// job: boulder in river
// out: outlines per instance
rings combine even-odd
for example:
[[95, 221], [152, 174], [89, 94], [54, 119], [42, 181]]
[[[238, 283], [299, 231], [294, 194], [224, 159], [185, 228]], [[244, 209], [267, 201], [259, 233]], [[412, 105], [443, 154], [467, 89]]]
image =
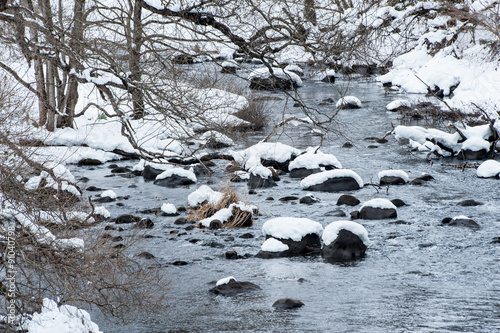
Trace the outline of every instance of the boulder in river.
[[392, 170], [384, 170], [379, 172], [378, 174], [379, 180], [379, 184], [382, 185], [401, 185], [405, 184], [410, 181], [408, 174], [405, 171], [401, 170], [394, 170], [390, 169]]
[[308, 176], [301, 181], [301, 187], [306, 190], [313, 191], [334, 192], [360, 189], [363, 185], [363, 181], [359, 175], [353, 171], [348, 169], [337, 169], [333, 170], [325, 171]]
[[259, 165], [250, 169], [249, 172], [250, 176], [247, 185], [250, 189], [261, 188], [276, 186], [276, 184], [273, 178], [273, 174], [271, 170], [261, 165]]
[[325, 227], [322, 237], [323, 243], [322, 251], [321, 252], [323, 257], [329, 260], [349, 260], [359, 258], [365, 255], [365, 252], [369, 241], [367, 231], [361, 224], [350, 221], [336, 221]]
[[374, 220], [379, 219], [388, 219], [397, 217], [397, 208], [390, 200], [381, 198], [375, 198], [377, 199], [372, 199], [364, 203], [361, 207], [359, 211], [359, 218], [364, 219]]
[[441, 221], [443, 225], [454, 226], [461, 226], [473, 228], [479, 228], [480, 226], [479, 224], [469, 217], [462, 215], [461, 216], [457, 216], [452, 218], [445, 218]]
[[216, 286], [210, 289], [209, 291], [217, 295], [229, 296], [233, 296], [238, 294], [258, 290], [262, 289], [259, 286], [250, 282], [241, 282], [237, 281], [234, 277], [231, 276], [217, 281]]
[[158, 175], [153, 183], [156, 185], [172, 188], [181, 186], [190, 185], [196, 183], [197, 181], [196, 175], [191, 171], [180, 168], [173, 168], [165, 171]]
[[262, 228], [262, 231], [266, 239], [262, 246], [261, 250], [256, 257], [265, 258], [286, 257], [291, 256], [304, 255], [320, 251], [321, 245], [320, 236], [323, 230], [321, 224], [312, 220], [305, 218], [283, 217], [278, 217], [265, 222]]
[[289, 298], [278, 299], [272, 306], [276, 309], [279, 310], [284, 310], [295, 309], [304, 306], [304, 303], [298, 300]]

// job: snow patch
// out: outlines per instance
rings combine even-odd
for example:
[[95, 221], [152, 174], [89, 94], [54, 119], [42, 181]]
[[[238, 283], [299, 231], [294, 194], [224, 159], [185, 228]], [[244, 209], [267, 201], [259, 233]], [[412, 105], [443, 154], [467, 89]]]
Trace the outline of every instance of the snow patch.
[[283, 252], [289, 250], [289, 246], [274, 238], [270, 237], [262, 244], [261, 249], [262, 251], [271, 252]]

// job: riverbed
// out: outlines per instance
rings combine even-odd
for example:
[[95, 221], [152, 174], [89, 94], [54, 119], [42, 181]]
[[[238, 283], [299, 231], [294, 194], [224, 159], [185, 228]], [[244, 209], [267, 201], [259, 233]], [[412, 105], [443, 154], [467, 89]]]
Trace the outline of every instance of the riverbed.
[[[92, 310], [92, 318], [104, 332], [334, 332], [500, 332], [500, 248], [494, 241], [500, 234], [500, 181], [495, 179], [478, 179], [473, 167], [462, 168], [465, 162], [452, 158], [427, 160], [424, 155], [412, 152], [390, 134], [385, 144], [369, 138], [380, 138], [402, 121], [398, 114], [386, 111], [385, 106], [392, 100], [409, 97], [386, 91], [371, 77], [338, 77], [335, 85], [307, 79], [299, 92], [304, 102], [327, 114], [335, 112], [335, 103], [342, 94], [353, 95], [362, 100], [362, 109], [340, 110], [321, 150], [335, 155], [345, 168], [354, 170], [367, 183], [377, 183], [379, 171], [390, 169], [405, 170], [413, 180], [425, 172], [435, 178], [421, 186], [408, 185], [383, 187], [367, 185], [360, 190], [337, 193], [313, 193], [322, 201], [311, 205], [300, 204], [298, 200], [280, 201], [285, 196], [303, 197], [307, 192], [300, 189], [300, 181], [284, 174], [276, 187], [257, 190], [250, 195], [245, 183], [229, 183], [230, 176], [224, 172], [227, 161], [217, 161], [212, 175], [199, 177], [196, 185], [170, 190], [144, 181], [142, 177], [126, 178], [111, 174], [107, 164], [95, 167], [70, 167], [75, 177], [89, 177], [88, 185], [112, 190], [125, 199], [105, 204], [113, 218], [125, 213], [151, 218], [155, 224], [140, 250], [151, 252], [170, 277], [169, 309], [163, 314], [142, 314], [127, 324], [115, 323]], [[355, 220], [368, 230], [370, 241], [365, 257], [359, 260], [336, 264], [328, 263], [318, 256], [271, 259], [254, 258], [265, 239], [261, 231], [263, 223], [269, 219], [282, 216], [307, 217], [325, 226], [334, 221], [349, 219], [349, 213], [360, 207], [336, 206], [337, 199], [343, 194], [352, 194], [362, 202], [375, 198], [402, 199], [407, 205], [398, 208], [398, 218], [386, 220]], [[187, 196], [204, 183], [215, 189], [228, 184], [234, 186], [244, 200], [258, 207], [259, 213], [252, 227], [239, 229], [203, 230], [196, 228], [191, 231], [173, 223], [177, 217], [165, 217], [139, 213], [147, 209], [159, 208], [165, 202], [179, 207], [187, 205]], [[302, 150], [319, 143], [319, 139], [306, 126], [290, 126], [269, 141], [285, 143]], [[233, 297], [216, 296], [209, 292], [217, 280], [228, 277], [257, 284], [261, 290]], [[278, 121], [285, 115], [300, 115], [300, 109], [281, 92], [258, 92], [271, 99], [272, 118]], [[465, 214], [475, 220], [481, 228], [442, 226], [441, 219]], [[305, 306], [291, 311], [277, 311], [271, 306], [276, 300], [287, 297], [301, 300]], [[268, 133], [264, 130], [242, 138], [232, 149], [242, 149], [261, 140]], [[466, 208], [457, 204], [465, 199], [473, 199], [483, 204]], [[226, 251], [235, 251], [247, 259], [225, 259]], [[137, 160], [111, 162], [118, 165], [133, 167]], [[171, 265], [176, 261], [185, 261], [187, 265]], [[239, 238], [246, 233], [252, 234], [254, 238]], [[346, 217], [335, 216], [340, 208]], [[346, 142], [352, 143], [352, 148], [343, 147]], [[102, 222], [100, 228], [114, 222]], [[127, 230], [112, 235], [127, 234]]]

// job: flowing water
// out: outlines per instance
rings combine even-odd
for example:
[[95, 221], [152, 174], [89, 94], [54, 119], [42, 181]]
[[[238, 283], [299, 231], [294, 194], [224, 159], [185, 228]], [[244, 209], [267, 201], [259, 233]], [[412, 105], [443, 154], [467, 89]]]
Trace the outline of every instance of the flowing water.
[[[289, 195], [302, 196], [307, 193], [300, 188], [300, 180], [283, 175], [277, 187], [256, 190], [256, 194], [249, 194], [244, 183], [231, 184], [251, 203], [261, 210], [252, 227], [243, 229], [199, 230], [184, 231], [184, 226], [173, 225], [174, 217], [160, 217], [137, 213], [144, 209], [160, 207], [166, 201], [179, 207], [187, 205], [187, 195], [204, 183], [215, 189], [227, 183], [228, 177], [223, 171], [226, 163], [219, 160], [212, 176], [200, 177], [196, 185], [178, 189], [168, 189], [144, 182], [142, 177], [131, 178], [111, 177], [107, 166], [73, 168], [75, 176], [85, 176], [91, 179], [88, 184], [114, 190], [119, 196], [129, 196], [128, 200], [105, 204], [113, 217], [129, 213], [154, 219], [155, 227], [146, 233], [155, 237], [146, 239], [141, 249], [152, 253], [167, 272], [170, 278], [169, 307], [166, 312], [159, 315], [143, 313], [133, 319], [133, 323], [123, 324], [109, 321], [94, 310], [92, 317], [104, 332], [424, 332], [500, 332], [500, 247], [492, 241], [500, 235], [500, 183], [497, 179], [477, 179], [474, 168], [459, 169], [451, 166], [465, 163], [454, 159], [436, 159], [431, 163], [421, 156], [411, 153], [390, 135], [386, 144], [364, 139], [368, 137], [381, 137], [400, 121], [397, 114], [386, 112], [384, 107], [394, 99], [405, 97], [385, 93], [371, 78], [348, 79], [337, 80], [335, 85], [307, 80], [299, 90], [305, 102], [328, 114], [334, 113], [335, 103], [320, 104], [326, 97], [337, 101], [341, 91], [359, 97], [363, 103], [362, 109], [340, 111], [332, 130], [342, 131], [343, 136], [331, 135], [322, 148], [322, 152], [334, 154], [344, 166], [357, 172], [366, 183], [377, 183], [377, 172], [388, 169], [403, 169], [413, 179], [425, 172], [436, 178], [419, 187], [410, 185], [383, 187], [366, 186], [360, 190], [340, 193], [314, 193], [322, 202], [311, 205], [298, 204], [298, 200], [283, 203], [277, 199]], [[267, 219], [282, 216], [306, 217], [326, 225], [342, 218], [331, 216], [330, 212], [340, 209], [347, 214], [360, 207], [335, 206], [340, 194], [352, 194], [363, 202], [373, 198], [402, 199], [408, 205], [398, 208], [398, 218], [391, 220], [355, 220], [367, 229], [371, 241], [365, 257], [360, 260], [338, 264], [327, 263], [320, 257], [261, 259], [251, 256], [246, 259], [227, 260], [224, 253], [233, 249], [240, 255], [257, 253], [264, 240], [260, 229]], [[208, 291], [216, 281], [227, 276], [259, 285], [261, 290], [233, 297], [216, 296]], [[319, 144], [319, 139], [303, 126], [289, 126], [286, 132], [272, 139], [302, 149]], [[281, 93], [262, 92], [261, 95], [282, 98], [273, 100], [274, 117], [281, 118], [283, 110], [292, 116], [300, 111]], [[480, 224], [480, 229], [440, 225], [443, 218], [466, 214]], [[271, 306], [275, 301], [285, 297], [296, 298], [306, 305], [293, 311], [277, 311]], [[262, 132], [241, 140], [236, 149], [243, 148], [262, 139]], [[484, 204], [472, 207], [456, 205], [466, 199], [473, 199]], [[119, 166], [133, 166], [136, 161], [120, 161]], [[256, 237], [249, 239], [239, 238], [243, 233], [251, 233]], [[187, 262], [183, 267], [170, 264], [179, 260]], [[350, 141], [355, 147], [343, 148], [345, 141]]]

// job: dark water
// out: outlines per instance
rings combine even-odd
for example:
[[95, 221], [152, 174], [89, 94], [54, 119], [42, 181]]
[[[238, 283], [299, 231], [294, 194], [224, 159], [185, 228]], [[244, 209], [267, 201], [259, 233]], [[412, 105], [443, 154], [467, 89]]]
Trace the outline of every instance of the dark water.
[[[171, 224], [176, 218], [138, 214], [142, 209], [160, 207], [165, 201], [180, 206], [187, 205], [187, 195], [203, 184], [209, 184], [214, 189], [227, 182], [228, 176], [223, 173], [225, 163], [220, 160], [213, 176], [199, 178], [198, 184], [185, 188], [173, 190], [146, 183], [140, 178], [104, 177], [111, 173], [106, 165], [93, 170], [76, 168], [71, 171], [78, 177], [84, 175], [92, 179], [88, 184], [114, 190], [118, 195], [129, 195], [130, 199], [106, 205], [113, 217], [127, 213], [153, 218], [156, 227], [148, 233], [156, 237], [146, 239], [142, 249], [154, 254], [165, 267], [171, 279], [169, 309], [161, 315], [142, 314], [131, 324], [124, 325], [109, 321], [94, 310], [92, 317], [104, 332], [447, 332], [500, 332], [500, 248], [492, 240], [500, 235], [500, 181], [476, 178], [474, 168], [457, 169], [449, 165], [462, 165], [461, 161], [450, 159], [427, 161], [421, 156], [410, 153], [390, 135], [386, 144], [380, 144], [365, 137], [380, 137], [391, 129], [390, 123], [398, 124], [398, 115], [385, 111], [385, 105], [402, 96], [388, 95], [372, 80], [358, 78], [354, 80], [340, 80], [334, 85], [307, 80], [299, 92], [306, 103], [316, 106], [329, 97], [336, 101], [341, 90], [362, 99], [363, 109], [341, 111], [332, 130], [341, 130], [345, 136], [331, 135], [321, 151], [334, 154], [344, 166], [357, 172], [366, 183], [376, 183], [378, 171], [391, 168], [405, 170], [413, 180], [424, 172], [436, 178], [422, 186], [365, 187], [357, 191], [341, 193], [315, 193], [322, 201], [311, 206], [277, 200], [287, 195], [304, 196], [299, 180], [283, 176], [277, 187], [257, 190], [257, 194], [247, 194], [246, 184], [233, 184], [249, 202], [259, 207], [261, 213], [250, 228], [213, 231], [195, 229], [182, 236], [170, 236], [171, 231], [184, 228]], [[371, 241], [365, 259], [343, 264], [328, 264], [319, 257], [273, 259], [269, 260], [253, 258], [234, 260], [225, 259], [225, 251], [234, 250], [239, 254], [256, 254], [264, 240], [260, 229], [266, 220], [280, 216], [307, 217], [326, 225], [341, 218], [328, 216], [328, 212], [341, 208], [346, 214], [360, 207], [335, 206], [338, 197], [345, 193], [354, 195], [363, 202], [373, 198], [401, 199], [408, 204], [398, 209], [398, 218], [393, 220], [356, 220], [367, 229]], [[262, 290], [235, 297], [215, 296], [209, 292], [212, 282], [228, 276], [258, 284]], [[318, 144], [319, 139], [309, 134], [308, 128], [289, 126], [287, 131], [273, 139], [302, 149]], [[439, 225], [442, 218], [466, 214], [481, 225], [479, 230]], [[273, 102], [274, 117], [280, 119], [282, 112], [293, 114], [299, 111], [279, 93], [262, 93], [283, 99]], [[275, 311], [271, 305], [278, 299], [286, 297], [298, 299], [306, 305], [294, 311]], [[464, 199], [474, 199], [484, 204], [473, 207], [463, 207], [456, 204]], [[334, 104], [317, 106], [323, 113], [334, 112]], [[247, 145], [262, 139], [260, 134], [240, 141]], [[238, 237], [247, 231], [256, 236], [252, 240]], [[177, 260], [189, 262], [186, 266], [168, 265]], [[353, 142], [354, 148], [341, 148], [346, 141]], [[205, 246], [212, 242], [223, 244], [221, 248]], [[123, 161], [118, 164], [133, 166], [134, 161]]]

